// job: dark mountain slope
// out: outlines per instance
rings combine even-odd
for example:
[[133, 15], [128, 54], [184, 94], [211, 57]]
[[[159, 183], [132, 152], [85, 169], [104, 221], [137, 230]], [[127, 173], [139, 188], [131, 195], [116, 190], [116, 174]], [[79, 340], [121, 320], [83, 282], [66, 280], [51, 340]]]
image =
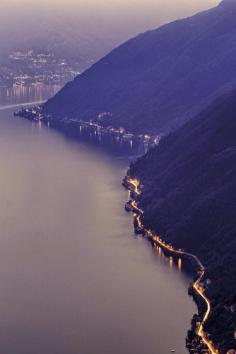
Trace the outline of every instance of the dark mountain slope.
[[111, 124], [115, 126], [124, 126], [133, 131], [152, 131], [163, 132], [192, 116], [223, 92], [227, 91], [236, 85], [236, 1], [224, 0], [219, 6], [186, 19], [177, 21], [140, 35], [117, 48], [72, 82], [65, 86], [63, 90], [47, 103], [44, 108], [46, 113], [53, 113], [59, 116], [71, 116], [86, 119], [96, 118], [100, 112], [112, 112], [112, 118], [105, 118], [104, 124]]
[[208, 275], [213, 282], [208, 291], [213, 301], [213, 313], [208, 324], [209, 330], [217, 344], [223, 349], [222, 353], [231, 346], [236, 347], [236, 342], [233, 338], [233, 334], [236, 327], [236, 306], [234, 312], [232, 306], [236, 305], [236, 267], [235, 261], [236, 245], [236, 104], [236, 91], [219, 99], [197, 117], [167, 137], [162, 140], [161, 144], [131, 166], [130, 174], [139, 178], [144, 185], [143, 193], [139, 201], [145, 211], [144, 218], [145, 224], [155, 230], [177, 247], [182, 247], [199, 255], [208, 268]]

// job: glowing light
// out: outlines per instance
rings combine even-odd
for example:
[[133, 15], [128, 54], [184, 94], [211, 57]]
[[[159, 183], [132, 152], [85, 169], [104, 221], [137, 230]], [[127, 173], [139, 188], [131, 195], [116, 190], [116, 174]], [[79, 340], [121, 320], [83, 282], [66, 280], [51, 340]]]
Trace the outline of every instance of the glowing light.
[[182, 269], [182, 260], [180, 257], [178, 260], [178, 270], [181, 271]]
[[[211, 311], [211, 305], [209, 300], [204, 293], [205, 291], [204, 287], [200, 284], [205, 274], [205, 269], [200, 260], [196, 256], [181, 249], [176, 249], [171, 245], [162, 240], [160, 236], [155, 235], [151, 230], [146, 230], [143, 225], [141, 221], [140, 215], [145, 212], [138, 207], [134, 199], [131, 203], [135, 219], [139, 227], [141, 227], [148, 236], [151, 237], [153, 242], [158, 245], [157, 250], [159, 255], [162, 255], [162, 249], [167, 250], [174, 254], [185, 256], [194, 260], [198, 264], [199, 268], [199, 277], [197, 281], [193, 285], [194, 289], [207, 305], [207, 310], [199, 327], [197, 332], [198, 336], [202, 339], [202, 341], [207, 347], [210, 353], [211, 354], [219, 354], [219, 351], [215, 348], [213, 343], [208, 339], [207, 335], [204, 330], [204, 325], [208, 319]], [[140, 184], [137, 179], [129, 179], [129, 184], [132, 186], [131, 191], [134, 187], [135, 194], [139, 195], [142, 193], [139, 189]], [[181, 270], [182, 266], [182, 260], [180, 257], [178, 260], [178, 269]], [[170, 267], [174, 266], [173, 265], [173, 257], [170, 257], [169, 260]]]

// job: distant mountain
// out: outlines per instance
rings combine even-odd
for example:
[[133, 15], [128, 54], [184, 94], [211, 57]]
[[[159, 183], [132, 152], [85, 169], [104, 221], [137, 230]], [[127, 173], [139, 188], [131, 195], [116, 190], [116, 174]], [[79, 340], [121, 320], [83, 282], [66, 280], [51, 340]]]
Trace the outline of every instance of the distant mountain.
[[136, 33], [181, 16], [195, 12], [200, 9], [209, 7], [218, 0], [199, 0], [186, 3], [186, 0], [179, 0], [177, 5], [171, 0], [165, 0], [165, 6], [151, 0], [142, 1], [136, 0], [126, 2], [117, 0], [112, 1], [96, 0], [82, 0], [78, 1], [72, 0], [63, 1], [49, 0], [34, 1], [30, 0], [1, 0], [0, 23], [0, 64], [5, 63], [7, 55], [13, 51], [27, 51], [31, 49], [38, 51], [48, 51], [60, 58], [64, 58], [79, 62], [81, 71], [89, 67], [113, 48], [134, 35]]
[[200, 256], [207, 268], [208, 276], [213, 281], [207, 291], [212, 300], [213, 312], [208, 322], [206, 330], [213, 335], [214, 342], [221, 348], [223, 354], [230, 348], [236, 348], [236, 341], [233, 336], [236, 328], [236, 264], [235, 260], [236, 248], [236, 106], [236, 91], [219, 99], [194, 119], [161, 141], [160, 145], [141, 158], [131, 166], [130, 175], [139, 178], [144, 187], [139, 202], [141, 206], [145, 211], [144, 218], [145, 225], [153, 229], [177, 247], [182, 247]]
[[35, 51], [44, 51], [49, 52], [60, 58], [65, 58], [72, 62], [78, 62], [81, 71], [88, 67], [111, 49], [117, 42], [113, 37], [105, 38], [102, 33], [98, 33], [88, 28], [80, 20], [80, 14], [67, 11], [66, 13], [50, 8], [42, 7], [38, 4], [26, 7], [28, 8], [16, 6], [7, 10], [2, 9], [0, 16], [0, 64], [7, 64], [7, 57], [13, 51], [27, 51], [32, 49]]
[[46, 112], [62, 116], [78, 117], [84, 119], [94, 119], [102, 112], [109, 112], [113, 115], [104, 116], [103, 125], [123, 126], [132, 131], [141, 132], [145, 131], [163, 133], [176, 126], [193, 116], [218, 96], [236, 86], [236, 0], [224, 0], [219, 6], [183, 20], [179, 20], [161, 27], [155, 30], [144, 33], [118, 47], [72, 82], [67, 85], [52, 99], [44, 107]]

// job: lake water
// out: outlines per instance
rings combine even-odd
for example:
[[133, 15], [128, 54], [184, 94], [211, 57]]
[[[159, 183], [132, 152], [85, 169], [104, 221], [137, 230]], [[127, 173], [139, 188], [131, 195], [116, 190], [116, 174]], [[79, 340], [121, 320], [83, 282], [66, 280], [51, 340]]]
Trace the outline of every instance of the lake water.
[[29, 86], [17, 85], [10, 87], [0, 87], [0, 106], [10, 105], [18, 103], [20, 104], [30, 102], [38, 102], [43, 101], [54, 95], [58, 92], [61, 87], [60, 85], [53, 85], [37, 84], [39, 85]]
[[124, 209], [127, 193], [121, 186], [121, 180], [127, 170], [128, 162], [124, 157], [109, 155], [97, 148], [81, 142], [75, 142], [52, 130], [12, 116], [13, 110], [0, 110], [0, 199], [1, 203], [0, 224], [0, 334], [1, 352], [6, 354], [164, 354], [175, 348], [177, 354], [186, 353], [185, 338], [192, 316], [196, 309], [192, 299], [188, 297], [187, 290], [190, 279], [166, 258], [157, 254], [147, 241], [134, 235], [131, 215], [125, 213]]

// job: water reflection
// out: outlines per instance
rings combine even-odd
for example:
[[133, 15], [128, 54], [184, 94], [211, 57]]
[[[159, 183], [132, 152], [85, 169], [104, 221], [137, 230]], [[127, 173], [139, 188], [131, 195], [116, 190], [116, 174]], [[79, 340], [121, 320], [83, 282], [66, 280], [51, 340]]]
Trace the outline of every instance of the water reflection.
[[[78, 127], [74, 125], [70, 127], [60, 126], [54, 124], [53, 128], [64, 131], [62, 132], [71, 138], [79, 139], [94, 145], [100, 146], [117, 154], [120, 154], [141, 155], [148, 149], [148, 145], [144, 143], [118, 137], [111, 134], [105, 134], [101, 131], [95, 131], [91, 128], [80, 125]], [[0, 87], [0, 110], [1, 110], [12, 105], [23, 105], [29, 102], [42, 102], [55, 95], [60, 90], [61, 86], [55, 85], [48, 86], [43, 84], [29, 86], [17, 85], [10, 87]], [[48, 127], [52, 124], [49, 121], [46, 123]]]
[[173, 267], [173, 257], [169, 257], [169, 265], [172, 270]]
[[43, 84], [38, 84], [34, 85], [28, 86], [19, 85], [15, 85], [12, 87], [0, 87], [0, 106], [1, 106], [31, 102], [35, 102], [44, 101], [54, 95], [60, 90], [61, 86], [57, 85], [50, 85], [50, 86]]
[[178, 268], [180, 272], [182, 269], [182, 260], [180, 257], [178, 260]]
[[57, 121], [53, 121], [51, 124], [52, 127], [62, 132], [71, 139], [79, 140], [88, 143], [95, 146], [106, 150], [115, 155], [125, 155], [134, 156], [143, 155], [145, 151], [148, 147], [142, 140], [135, 139], [135, 138], [131, 140], [123, 137], [112, 134], [105, 130], [103, 131], [93, 128], [95, 127], [86, 126], [82, 123], [77, 121], [67, 125]]
[[44, 126], [12, 117], [12, 111], [0, 111], [0, 196], [1, 202], [0, 225], [0, 276], [1, 290], [0, 313], [0, 339], [2, 352], [6, 354], [16, 353], [21, 354], [41, 353], [48, 354], [89, 354], [93, 353], [114, 354], [166, 354], [174, 347], [177, 354], [185, 354], [185, 338], [195, 306], [187, 294], [187, 289], [190, 279], [175, 266], [177, 260], [173, 259], [173, 268], [169, 268], [170, 260], [160, 248], [150, 251], [146, 240], [140, 237], [135, 240], [131, 236], [133, 231], [132, 218], [124, 212], [124, 204], [127, 194], [121, 187], [121, 181], [127, 169], [127, 160], [119, 157], [111, 156], [82, 142], [76, 142]]

